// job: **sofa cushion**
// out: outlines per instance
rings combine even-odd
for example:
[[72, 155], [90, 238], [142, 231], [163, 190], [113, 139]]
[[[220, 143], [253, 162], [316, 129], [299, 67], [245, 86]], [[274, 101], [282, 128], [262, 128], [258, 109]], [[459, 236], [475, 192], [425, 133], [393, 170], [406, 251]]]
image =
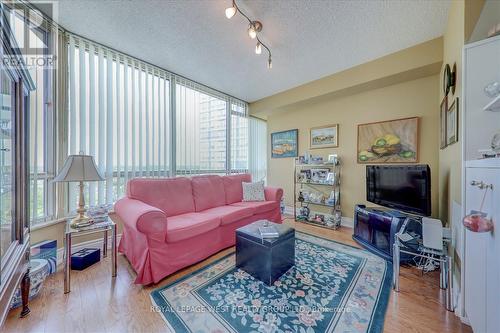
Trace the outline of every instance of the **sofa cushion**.
[[251, 208], [253, 211], [253, 215], [266, 212], [270, 211], [274, 209], [279, 209], [279, 202], [273, 201], [260, 201], [258, 202], [240, 202], [231, 204], [230, 206], [242, 207]]
[[231, 206], [225, 205], [227, 206], [222, 206], [211, 208], [200, 213], [202, 213], [220, 217], [221, 221], [221, 225], [226, 225], [251, 216], [253, 215], [254, 209], [250, 207], [245, 207]]
[[142, 201], [149, 205], [156, 207], [164, 211], [167, 217], [178, 215], [195, 211], [195, 207], [193, 199], [191, 182], [189, 178], [181, 177], [176, 178], [153, 179], [139, 178], [133, 179], [128, 182], [127, 189], [127, 197]]
[[243, 197], [242, 182], [251, 182], [251, 174], [237, 174], [235, 175], [230, 175], [222, 177], [224, 185], [225, 191], [226, 200], [226, 204], [230, 204], [242, 201]]
[[243, 191], [243, 200], [241, 201], [265, 201], [264, 181], [258, 181], [260, 182], [250, 183], [244, 182], [242, 183]]
[[215, 175], [209, 175], [205, 176], [196, 176], [191, 178], [192, 187], [193, 191], [193, 195], [195, 206], [195, 211], [198, 212], [211, 208], [225, 205], [225, 192], [222, 177]]
[[167, 220], [167, 232], [166, 241], [171, 243], [194, 237], [198, 235], [203, 234], [220, 226], [220, 218], [214, 215], [199, 213], [189, 213], [170, 217]]

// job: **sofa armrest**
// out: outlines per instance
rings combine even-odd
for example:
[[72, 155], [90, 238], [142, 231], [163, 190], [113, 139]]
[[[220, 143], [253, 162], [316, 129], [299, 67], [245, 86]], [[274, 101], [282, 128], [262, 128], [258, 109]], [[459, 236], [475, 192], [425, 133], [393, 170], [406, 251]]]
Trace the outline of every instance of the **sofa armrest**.
[[116, 202], [114, 208], [116, 213], [127, 227], [140, 232], [146, 235], [148, 239], [164, 242], [166, 238], [167, 226], [167, 217], [163, 211], [155, 207], [149, 205], [139, 200], [131, 199], [126, 197], [121, 199]]
[[264, 190], [265, 192], [265, 199], [268, 201], [275, 201], [280, 202], [282, 198], [283, 194], [283, 189], [274, 187], [270, 187], [266, 186]]

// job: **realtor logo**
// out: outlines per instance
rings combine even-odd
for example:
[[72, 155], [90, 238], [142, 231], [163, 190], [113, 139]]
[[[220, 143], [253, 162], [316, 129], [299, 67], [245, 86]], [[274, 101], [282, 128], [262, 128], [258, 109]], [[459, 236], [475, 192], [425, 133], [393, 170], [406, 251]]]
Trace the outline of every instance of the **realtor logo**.
[[[20, 54], [29, 70], [35, 67], [41, 67], [47, 69], [54, 69], [57, 63], [56, 59], [57, 49], [57, 37], [58, 29], [52, 24], [52, 20], [56, 20], [57, 10], [57, 1], [31, 1], [29, 7], [24, 1], [12, 0], [2, 1], [2, 7], [1, 24], [9, 26], [11, 33], [6, 37], [11, 39], [11, 44], [14, 48], [6, 53], [2, 54], [3, 65], [7, 67], [18, 67], [22, 65], [18, 62]], [[53, 18], [48, 20], [47, 17]]]

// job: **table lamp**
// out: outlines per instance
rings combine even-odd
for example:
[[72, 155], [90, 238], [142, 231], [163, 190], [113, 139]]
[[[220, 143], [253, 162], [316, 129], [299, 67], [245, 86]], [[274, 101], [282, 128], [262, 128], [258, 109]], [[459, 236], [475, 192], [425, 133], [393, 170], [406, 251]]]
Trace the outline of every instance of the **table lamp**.
[[93, 156], [80, 154], [81, 155], [72, 155], [68, 156], [60, 172], [53, 180], [55, 182], [79, 182], [80, 195], [79, 198], [79, 203], [77, 211], [78, 215], [71, 221], [71, 228], [81, 228], [92, 224], [93, 222], [90, 218], [85, 215], [86, 209], [85, 210], [84, 187], [83, 181], [103, 181], [104, 179], [98, 172]]

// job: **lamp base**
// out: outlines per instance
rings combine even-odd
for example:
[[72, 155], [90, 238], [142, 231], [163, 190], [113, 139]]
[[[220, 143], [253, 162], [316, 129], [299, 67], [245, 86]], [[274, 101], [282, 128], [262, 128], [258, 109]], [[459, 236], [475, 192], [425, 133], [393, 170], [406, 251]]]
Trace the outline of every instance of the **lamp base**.
[[84, 215], [82, 216], [78, 215], [78, 216], [71, 220], [71, 225], [70, 223], [71, 228], [76, 229], [77, 229], [90, 226], [90, 225], [94, 224], [94, 220]]

